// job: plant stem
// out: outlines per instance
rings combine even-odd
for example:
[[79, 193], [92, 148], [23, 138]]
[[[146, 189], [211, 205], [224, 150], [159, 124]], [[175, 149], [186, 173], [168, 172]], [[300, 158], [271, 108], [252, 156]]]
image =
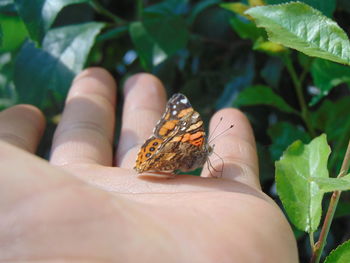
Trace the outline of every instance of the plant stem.
[[96, 12], [107, 17], [113, 21], [118, 25], [123, 25], [127, 23], [127, 21], [123, 19], [118, 16], [117, 16], [105, 8], [97, 1], [99, 0], [94, 0], [90, 1], [90, 4]]
[[287, 69], [292, 79], [297, 96], [301, 109], [301, 116], [308, 130], [312, 137], [316, 137], [316, 133], [314, 129], [311, 125], [310, 113], [307, 106], [302, 90], [302, 84], [297, 75], [291, 60], [289, 54], [288, 54], [284, 56], [284, 61]]
[[314, 239], [314, 233], [313, 232], [309, 233], [309, 235], [310, 245], [312, 249], [313, 250], [315, 246]]
[[[331, 198], [321, 231], [319, 239], [315, 246], [315, 249], [313, 250], [313, 254], [311, 258], [310, 263], [319, 263], [322, 252], [326, 243], [326, 240], [335, 211], [340, 197], [341, 191], [334, 191]], [[350, 161], [350, 140], [349, 140], [346, 153], [339, 173], [337, 177], [338, 178], [342, 177], [342, 176], [346, 175], [349, 169]]]
[[301, 74], [299, 80], [300, 78], [300, 80], [301, 85], [304, 81], [307, 75], [307, 74], [310, 70], [310, 68], [312, 64], [313, 59], [311, 57], [305, 66], [304, 64], [304, 68]]

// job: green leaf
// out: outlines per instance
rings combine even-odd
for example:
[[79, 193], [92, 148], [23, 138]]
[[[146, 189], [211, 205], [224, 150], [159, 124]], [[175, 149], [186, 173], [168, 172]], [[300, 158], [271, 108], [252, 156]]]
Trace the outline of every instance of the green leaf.
[[240, 106], [265, 105], [271, 106], [275, 107], [284, 112], [291, 113], [296, 113], [296, 111], [292, 108], [278, 95], [274, 93], [272, 89], [266, 86], [259, 85], [257, 86], [252, 86], [243, 90], [238, 96], [233, 105]]
[[342, 98], [336, 101], [330, 101], [326, 99], [321, 104], [319, 108], [311, 114], [311, 125], [316, 129], [327, 134], [329, 140], [334, 146], [337, 153], [331, 156], [330, 161], [330, 167], [335, 173], [339, 170], [344, 156], [346, 151], [347, 141], [349, 139], [350, 129], [350, 119], [347, 113], [349, 108], [350, 102], [350, 96], [343, 96]]
[[239, 15], [244, 16], [249, 19], [249, 15], [248, 17], [245, 13], [245, 11], [249, 9], [249, 6], [242, 3], [224, 3], [220, 4], [221, 7], [234, 13]]
[[0, 12], [15, 12], [14, 1], [15, 0], [0, 0]]
[[186, 6], [188, 5], [187, 0], [165, 0], [147, 7], [143, 11], [143, 17], [150, 18], [163, 17], [167, 16], [180, 15], [185, 13], [188, 7]]
[[245, 18], [241, 16], [233, 16], [230, 20], [231, 27], [232, 27], [234, 31], [238, 34], [240, 38], [253, 40], [254, 41], [256, 40], [260, 37], [266, 33], [261, 29], [256, 27], [256, 25], [252, 22]]
[[329, 141], [336, 141], [340, 138], [349, 134], [350, 132], [350, 119], [346, 113], [348, 111], [350, 103], [350, 96], [345, 96], [338, 100], [333, 102], [329, 100], [325, 100], [317, 110], [312, 113], [311, 118], [311, 122], [312, 126], [321, 131], [327, 133]]
[[0, 49], [3, 45], [3, 33], [2, 26], [0, 23]]
[[311, 138], [308, 133], [296, 126], [288, 122], [278, 122], [268, 128], [268, 133], [272, 141], [272, 145], [270, 145], [269, 149], [273, 160], [278, 160], [281, 156], [283, 152], [287, 147], [289, 145], [296, 140], [300, 140], [305, 143], [310, 142]]
[[64, 7], [68, 5], [81, 3], [90, 1], [88, 0], [30, 0], [32, 1], [24, 0], [15, 0], [16, 7], [18, 12], [25, 24], [30, 35], [31, 39], [40, 44], [45, 34], [49, 29], [53, 23], [57, 15], [61, 10]]
[[346, 216], [350, 215], [350, 203], [348, 201], [344, 200], [344, 201], [340, 199], [338, 203], [337, 208], [335, 212], [334, 218], [336, 219], [337, 218]]
[[23, 43], [28, 34], [28, 33], [21, 19], [17, 16], [13, 16], [2, 14], [0, 14], [1, 27], [2, 31], [2, 42], [0, 46], [0, 52], [3, 52], [14, 51], [20, 47]]
[[343, 191], [350, 190], [350, 175], [347, 175], [340, 178], [325, 178], [311, 177], [311, 181], [315, 182], [318, 185], [319, 189], [325, 193], [328, 192], [339, 191]]
[[275, 89], [277, 89], [278, 88], [281, 77], [281, 73], [284, 66], [284, 64], [282, 60], [278, 57], [274, 56], [267, 59], [266, 63], [265, 63], [263, 68], [260, 73], [260, 74], [268, 85]]
[[288, 49], [284, 47], [284, 46], [274, 42], [264, 40], [264, 38], [260, 37], [255, 42], [253, 46], [253, 50], [256, 50], [261, 51], [268, 54], [269, 55], [279, 55], [282, 53], [288, 52]]
[[116, 39], [122, 36], [128, 32], [128, 27], [126, 26], [121, 26], [114, 28], [107, 31], [97, 37], [97, 41], [104, 41], [112, 39]]
[[130, 24], [129, 31], [131, 37], [143, 65], [147, 70], [159, 64], [178, 51], [186, 46], [188, 38], [188, 33], [184, 19], [178, 16], [162, 16], [164, 17], [146, 20], [142, 22], [134, 22]]
[[220, 96], [217, 100], [216, 104], [216, 108], [219, 109], [232, 106], [240, 91], [252, 85], [253, 80], [255, 75], [255, 59], [253, 55], [248, 53], [249, 54], [243, 54], [239, 59], [235, 61], [233, 69], [233, 75], [230, 71], [230, 77], [229, 81], [225, 83], [224, 88]]
[[328, 94], [331, 89], [336, 86], [340, 84], [345, 83], [350, 84], [350, 67], [334, 63], [326, 60], [320, 59], [315, 59], [312, 64], [311, 68], [311, 72], [313, 79], [314, 83], [319, 90], [319, 94], [313, 97], [311, 101], [310, 106], [315, 105], [321, 99]]
[[324, 262], [325, 263], [348, 263], [350, 260], [350, 240], [347, 241], [340, 245], [334, 250], [330, 253]]
[[305, 145], [300, 141], [295, 142], [287, 148], [280, 160], [275, 163], [276, 169], [275, 174], [278, 194], [289, 217], [293, 224], [299, 229], [310, 233], [315, 231], [318, 227], [322, 211], [321, 205], [324, 192], [319, 189], [319, 185], [310, 179], [313, 177], [328, 178], [327, 161], [331, 150], [327, 143], [326, 136], [324, 134], [312, 140], [309, 144]]
[[311, 56], [318, 57], [345, 64], [350, 64], [350, 42], [345, 32], [335, 22], [321, 14], [318, 10], [299, 2], [290, 3], [272, 6], [261, 6], [252, 8], [246, 11], [246, 14], [252, 16], [259, 27], [265, 28], [269, 36], [269, 40], [297, 50]]
[[193, 8], [192, 8], [190, 16], [188, 18], [189, 24], [193, 24], [196, 19], [198, 15], [206, 9], [219, 3], [221, 1], [217, 0], [206, 0], [198, 2]]
[[13, 67], [14, 69], [13, 54], [10, 52], [6, 52], [8, 53], [4, 53], [0, 54], [0, 110], [2, 110], [9, 107], [14, 105], [15, 104], [17, 99], [14, 85], [13, 80]]
[[42, 49], [36, 48], [33, 42], [28, 42], [24, 44], [16, 60], [15, 73], [15, 82], [19, 95], [20, 102], [34, 104], [40, 106], [45, 98], [48, 89], [56, 91], [63, 95], [65, 95], [75, 74], [79, 72], [83, 67], [88, 54], [94, 42], [95, 38], [105, 24], [92, 22], [84, 24], [74, 25], [49, 30], [43, 41]]
[[[332, 15], [336, 7], [336, 0], [325, 0], [327, 1], [319, 0], [300, 0], [300, 2], [307, 4], [320, 11], [325, 15], [329, 17], [332, 17]], [[269, 4], [279, 4], [284, 3], [291, 2], [294, 0], [267, 0], [266, 2]], [[344, 0], [346, 1], [348, 0]]]

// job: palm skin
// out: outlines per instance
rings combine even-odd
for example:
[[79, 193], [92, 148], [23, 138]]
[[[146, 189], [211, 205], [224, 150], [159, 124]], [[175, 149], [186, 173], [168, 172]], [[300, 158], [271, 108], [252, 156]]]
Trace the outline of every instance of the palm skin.
[[[165, 92], [159, 81], [151, 75], [139, 74], [129, 79], [125, 85], [125, 99], [121, 134], [115, 157], [112, 150], [114, 129], [115, 85], [111, 77], [102, 69], [88, 69], [79, 75], [74, 82], [69, 94], [63, 115], [54, 137], [50, 163], [33, 156], [44, 127], [42, 114], [36, 109], [26, 105], [16, 106], [0, 113], [0, 153], [0, 225], [2, 230], [0, 236], [0, 262], [209, 262], [298, 262], [296, 244], [291, 230], [283, 214], [270, 198], [261, 191], [258, 179], [258, 167], [253, 134], [248, 122], [242, 113], [233, 109], [224, 109], [213, 116], [211, 127], [222, 117], [230, 123], [234, 123], [235, 127], [216, 140], [215, 152], [225, 160], [224, 171], [221, 178], [211, 178], [208, 170], [204, 169], [201, 177], [181, 175], [169, 180], [141, 178], [132, 169], [138, 148], [151, 133], [154, 124], [162, 114], [166, 99]], [[212, 164], [220, 166], [222, 162], [213, 156]]]

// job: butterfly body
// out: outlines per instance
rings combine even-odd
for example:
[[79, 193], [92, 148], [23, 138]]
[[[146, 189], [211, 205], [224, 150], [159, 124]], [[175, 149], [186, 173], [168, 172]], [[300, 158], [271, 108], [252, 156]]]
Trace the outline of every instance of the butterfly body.
[[154, 128], [152, 136], [146, 140], [139, 151], [134, 169], [139, 173], [148, 172], [154, 172], [171, 173], [177, 170], [184, 172], [193, 170], [204, 165], [212, 151], [212, 147], [208, 145], [202, 121], [198, 112], [194, 111], [188, 99], [183, 94], [177, 93], [172, 96], [167, 103], [165, 112]]

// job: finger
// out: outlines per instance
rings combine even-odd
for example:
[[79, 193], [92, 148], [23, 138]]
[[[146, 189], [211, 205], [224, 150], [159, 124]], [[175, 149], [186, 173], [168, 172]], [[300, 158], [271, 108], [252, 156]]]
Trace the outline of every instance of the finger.
[[65, 108], [60, 122], [55, 132], [51, 156], [51, 163], [61, 166], [72, 164], [77, 164], [94, 163], [104, 165], [112, 165], [112, 146], [114, 130], [116, 91], [116, 85], [111, 75], [105, 70], [98, 68], [90, 68], [79, 74], [74, 81], [67, 97]]
[[[218, 126], [214, 134], [210, 134], [214, 137], [227, 129], [229, 129], [221, 135], [220, 135], [212, 142], [209, 144], [215, 144], [214, 149], [214, 153], [210, 157], [210, 162], [213, 167], [209, 167], [210, 171], [205, 167], [202, 174], [203, 177], [207, 177], [214, 173], [225, 178], [241, 182], [259, 189], [260, 185], [258, 175], [258, 161], [254, 136], [252, 129], [248, 120], [242, 112], [238, 110], [229, 108], [218, 111], [212, 118], [210, 124], [211, 133], [217, 124]], [[215, 170], [224, 170], [221, 172], [215, 172]], [[235, 125], [229, 130], [230, 125]], [[222, 121], [220, 124], [219, 122], [222, 117]]]
[[156, 123], [160, 118], [165, 108], [166, 100], [166, 93], [164, 88], [160, 81], [152, 75], [143, 73], [142, 74], [138, 74], [130, 78], [126, 81], [124, 90], [125, 94], [122, 121], [122, 125], [116, 160], [117, 165], [122, 167], [129, 168], [133, 167], [135, 162], [137, 152], [139, 148], [152, 133], [152, 131]]
[[43, 115], [40, 110], [33, 106], [29, 105], [17, 105], [0, 112], [0, 140], [4, 141], [20, 148], [29, 152], [34, 153], [39, 143], [41, 137], [43, 133], [45, 125], [45, 119]]

